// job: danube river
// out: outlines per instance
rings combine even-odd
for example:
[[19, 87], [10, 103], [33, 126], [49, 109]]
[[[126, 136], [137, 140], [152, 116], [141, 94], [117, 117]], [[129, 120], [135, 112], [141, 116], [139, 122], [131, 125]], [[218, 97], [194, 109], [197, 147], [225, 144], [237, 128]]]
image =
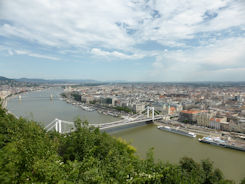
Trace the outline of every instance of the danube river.
[[[226, 178], [238, 181], [245, 177], [245, 153], [240, 151], [233, 150], [200, 143], [195, 139], [163, 131], [157, 129], [155, 125], [149, 125], [116, 132], [111, 134], [116, 137], [121, 137], [131, 143], [137, 149], [137, 153], [140, 157], [144, 157], [147, 151], [152, 147], [154, 147], [154, 154], [156, 159], [164, 162], [177, 163], [179, 159], [185, 156], [191, 157], [197, 161], [208, 158], [214, 162], [214, 166], [220, 168], [223, 172]], [[21, 94], [21, 101], [17, 96], [9, 99], [7, 109], [18, 116], [22, 116], [28, 119], [32, 119], [41, 122], [42, 126], [57, 118], [64, 120], [72, 121], [79, 117], [83, 120], [87, 120], [91, 123], [103, 123], [117, 120], [117, 118], [100, 114], [96, 112], [88, 112], [83, 110], [79, 107], [68, 104], [60, 98], [59, 94], [63, 91], [61, 88], [53, 88], [49, 89]], [[52, 101], [50, 97], [51, 93], [53, 97]]]
[[97, 111], [89, 112], [82, 110], [79, 106], [75, 106], [67, 103], [63, 100], [60, 95], [64, 90], [61, 88], [52, 88], [44, 90], [25, 93], [21, 94], [21, 99], [17, 96], [10, 98], [7, 105], [8, 110], [17, 116], [20, 116], [43, 123], [40, 124], [45, 125], [52, 121], [56, 118], [69, 121], [73, 121], [79, 118], [82, 120], [87, 120], [91, 123], [103, 123], [110, 122], [118, 120], [118, 118], [116, 118], [97, 113]]

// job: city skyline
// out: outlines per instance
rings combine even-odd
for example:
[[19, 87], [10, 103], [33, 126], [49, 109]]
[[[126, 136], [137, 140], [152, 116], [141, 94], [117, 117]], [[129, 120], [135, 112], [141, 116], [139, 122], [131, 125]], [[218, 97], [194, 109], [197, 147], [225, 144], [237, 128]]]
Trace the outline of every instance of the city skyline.
[[90, 79], [104, 81], [124, 80], [129, 81], [181, 82], [188, 81], [243, 81], [245, 77], [245, 3], [241, 0], [219, 0], [179, 1], [158, 0], [152, 1], [126, 1], [122, 0], [114, 1], [110, 0], [104, 1], [93, 0], [88, 2], [84, 1], [63, 2], [57, 1], [31, 1], [22, 0], [18, 1], [0, 1], [0, 76], [11, 78], [32, 78], [55, 79]]

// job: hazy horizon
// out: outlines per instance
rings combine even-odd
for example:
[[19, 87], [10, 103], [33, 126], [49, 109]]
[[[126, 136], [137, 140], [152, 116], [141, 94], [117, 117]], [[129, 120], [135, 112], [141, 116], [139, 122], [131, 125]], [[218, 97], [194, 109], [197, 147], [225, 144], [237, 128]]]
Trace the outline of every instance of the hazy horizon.
[[33, 80], [39, 80], [56, 81], [78, 81], [76, 82], [83, 81], [89, 81], [102, 83], [106, 83], [110, 82], [115, 83], [245, 83], [245, 80], [237, 81], [217, 81], [182, 81], [145, 81], [121, 80], [100, 80], [81, 78], [46, 78], [26, 78], [24, 77], [12, 78], [4, 76], [0, 76], [1, 77], [5, 77], [9, 79], [18, 80], [22, 79]]

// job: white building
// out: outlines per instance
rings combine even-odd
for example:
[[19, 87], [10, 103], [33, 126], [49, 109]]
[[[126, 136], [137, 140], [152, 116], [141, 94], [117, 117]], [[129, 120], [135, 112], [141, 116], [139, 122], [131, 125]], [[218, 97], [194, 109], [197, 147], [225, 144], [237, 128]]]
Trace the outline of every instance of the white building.
[[145, 109], [145, 105], [143, 104], [135, 104], [133, 105], [133, 109], [136, 113], [140, 113], [144, 111]]

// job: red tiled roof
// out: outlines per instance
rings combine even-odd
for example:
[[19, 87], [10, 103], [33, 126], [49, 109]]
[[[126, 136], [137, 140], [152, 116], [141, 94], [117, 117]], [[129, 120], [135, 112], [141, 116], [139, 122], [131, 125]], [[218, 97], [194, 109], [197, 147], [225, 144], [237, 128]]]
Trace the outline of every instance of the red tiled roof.
[[221, 122], [221, 119], [219, 118], [211, 118], [210, 120], [212, 121]]
[[171, 111], [175, 110], [175, 107], [170, 107], [170, 110], [173, 110]]
[[183, 110], [180, 112], [188, 114], [196, 114], [201, 112], [203, 111], [197, 110]]

